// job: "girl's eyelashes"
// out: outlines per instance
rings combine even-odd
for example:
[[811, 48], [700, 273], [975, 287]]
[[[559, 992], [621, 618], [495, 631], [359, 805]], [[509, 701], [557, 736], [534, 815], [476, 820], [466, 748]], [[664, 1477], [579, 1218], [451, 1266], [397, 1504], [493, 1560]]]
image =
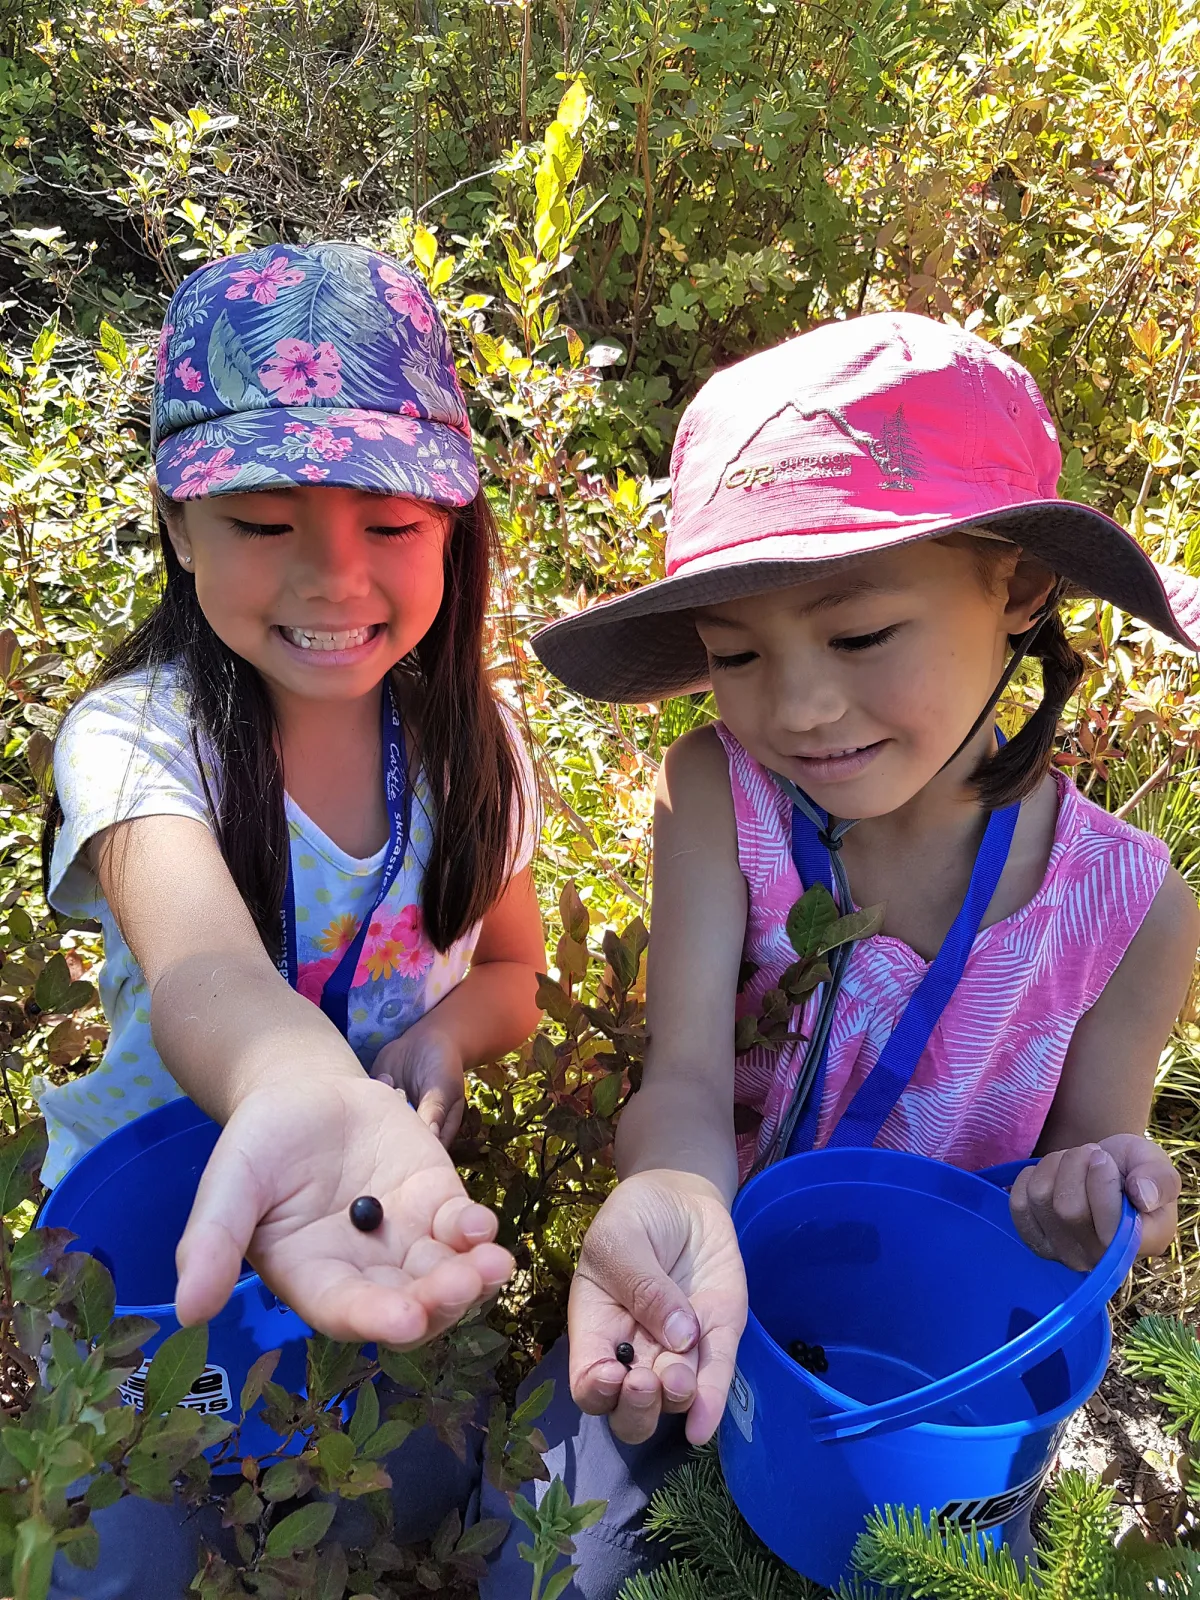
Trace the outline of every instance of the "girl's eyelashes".
[[757, 659], [756, 653], [748, 651], [729, 655], [718, 655], [710, 651], [709, 658], [711, 666], [720, 670], [725, 670], [739, 667], [750, 663]]
[[[276, 537], [292, 530], [292, 524], [251, 523], [240, 519], [230, 518], [230, 524], [239, 535], [249, 538]], [[368, 528], [367, 532], [390, 538], [402, 538], [410, 536], [418, 530], [420, 524], [414, 523], [397, 525], [374, 525]]]
[[831, 648], [842, 651], [852, 652], [866, 650], [886, 643], [897, 633], [900, 624], [895, 624], [872, 633], [834, 639], [830, 641]]
[[272, 537], [280, 535], [290, 531], [290, 524], [284, 524], [251, 523], [231, 517], [230, 524], [238, 534], [250, 538]]

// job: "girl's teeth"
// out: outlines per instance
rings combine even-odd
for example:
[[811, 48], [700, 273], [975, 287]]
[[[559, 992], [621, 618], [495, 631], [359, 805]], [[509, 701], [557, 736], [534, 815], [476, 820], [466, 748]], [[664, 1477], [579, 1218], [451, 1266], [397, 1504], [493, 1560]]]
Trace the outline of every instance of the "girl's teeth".
[[300, 648], [318, 651], [337, 651], [352, 648], [367, 642], [373, 635], [374, 627], [366, 627], [340, 632], [319, 631], [282, 627], [280, 631], [294, 645]]

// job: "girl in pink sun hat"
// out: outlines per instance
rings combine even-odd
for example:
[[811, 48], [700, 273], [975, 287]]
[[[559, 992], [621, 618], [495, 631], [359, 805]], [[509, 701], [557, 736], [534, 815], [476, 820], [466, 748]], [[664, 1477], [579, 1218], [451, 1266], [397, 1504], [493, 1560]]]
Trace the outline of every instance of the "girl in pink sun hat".
[[[706, 1441], [721, 1418], [747, 1309], [745, 1279], [728, 1208], [742, 1180], [782, 1155], [816, 1147], [878, 1144], [975, 1170], [1036, 1155], [1011, 1192], [1014, 1220], [1030, 1247], [1080, 1270], [1092, 1266], [1115, 1231], [1124, 1192], [1142, 1216], [1144, 1252], [1163, 1252], [1173, 1238], [1180, 1181], [1165, 1153], [1144, 1136], [1157, 1060], [1189, 985], [1200, 929], [1196, 904], [1160, 842], [1091, 804], [1050, 761], [1058, 720], [1083, 671], [1058, 614], [1066, 590], [1105, 597], [1191, 650], [1200, 642], [1200, 589], [1190, 576], [1160, 568], [1106, 515], [1056, 498], [1061, 462], [1053, 424], [1032, 378], [1012, 359], [970, 334], [912, 314], [886, 314], [825, 326], [716, 374], [685, 413], [674, 448], [666, 578], [547, 627], [535, 641], [540, 659], [575, 692], [638, 703], [711, 685], [721, 719], [670, 747], [658, 783], [646, 1074], [618, 1129], [618, 1184], [588, 1231], [569, 1306], [571, 1390], [584, 1413], [607, 1414], [616, 1439], [641, 1446], [633, 1478], [649, 1485], [681, 1440]], [[877, 930], [832, 955], [830, 979], [791, 1012], [785, 1044], [763, 1043], [762, 1006], [796, 958], [784, 924], [800, 893], [822, 882], [844, 910], [881, 907]], [[1045, 693], [1039, 710], [1008, 744], [993, 727], [993, 707], [1023, 656], [1040, 660]], [[551, 1440], [553, 1472], [589, 1437]], [[614, 1353], [625, 1341], [636, 1353], [630, 1369]], [[634, 1538], [639, 1501], [623, 1498]]]

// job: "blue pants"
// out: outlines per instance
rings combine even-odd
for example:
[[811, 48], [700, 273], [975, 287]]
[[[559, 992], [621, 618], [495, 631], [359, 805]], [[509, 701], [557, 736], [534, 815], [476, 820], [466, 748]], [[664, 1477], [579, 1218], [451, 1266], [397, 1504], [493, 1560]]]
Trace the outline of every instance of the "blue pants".
[[[545, 1459], [551, 1477], [560, 1476], [573, 1500], [606, 1499], [609, 1507], [603, 1521], [577, 1536], [574, 1563], [579, 1569], [563, 1600], [614, 1600], [626, 1578], [665, 1559], [663, 1546], [647, 1545], [638, 1532], [647, 1502], [666, 1474], [687, 1457], [682, 1418], [665, 1418], [653, 1440], [642, 1446], [622, 1446], [611, 1436], [606, 1419], [584, 1416], [570, 1399], [565, 1338], [556, 1345], [523, 1387], [523, 1395], [548, 1378], [555, 1382], [554, 1399], [538, 1423], [549, 1444]], [[94, 1570], [79, 1569], [59, 1554], [54, 1566], [49, 1600], [183, 1600], [199, 1565], [201, 1540], [231, 1560], [237, 1560], [230, 1532], [220, 1527], [220, 1507], [163, 1506], [131, 1496], [92, 1517], [100, 1538], [100, 1558]], [[395, 1516], [395, 1543], [430, 1539], [446, 1515], [457, 1507], [466, 1526], [489, 1516], [512, 1520], [507, 1499], [483, 1479], [478, 1432], [468, 1436], [468, 1460], [462, 1463], [427, 1427], [413, 1433], [388, 1459]], [[533, 1571], [516, 1553], [528, 1532], [517, 1523], [490, 1560], [488, 1575], [479, 1588], [481, 1600], [527, 1600]], [[341, 1502], [327, 1538], [352, 1548], [368, 1546], [375, 1536], [371, 1516], [360, 1503]], [[538, 1500], [547, 1484], [523, 1485], [526, 1498]], [[384, 1407], [396, 1398], [381, 1385]]]

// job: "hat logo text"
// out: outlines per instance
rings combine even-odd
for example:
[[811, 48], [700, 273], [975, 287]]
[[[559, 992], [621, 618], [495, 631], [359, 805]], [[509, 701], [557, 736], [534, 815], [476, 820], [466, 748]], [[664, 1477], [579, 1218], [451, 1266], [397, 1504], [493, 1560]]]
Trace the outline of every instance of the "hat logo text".
[[881, 489], [912, 492], [921, 474], [917, 455], [901, 406], [897, 408], [881, 437], [853, 426], [839, 409], [822, 407], [805, 412], [795, 401], [790, 401], [766, 418], [728, 463], [709, 498], [710, 503], [720, 489], [749, 491], [772, 484], [850, 476], [852, 462], [849, 456], [830, 451], [780, 456], [773, 460], [752, 465], [741, 464], [741, 458], [770, 422], [792, 408], [803, 422], [826, 416], [856, 448], [875, 463], [881, 474]]

